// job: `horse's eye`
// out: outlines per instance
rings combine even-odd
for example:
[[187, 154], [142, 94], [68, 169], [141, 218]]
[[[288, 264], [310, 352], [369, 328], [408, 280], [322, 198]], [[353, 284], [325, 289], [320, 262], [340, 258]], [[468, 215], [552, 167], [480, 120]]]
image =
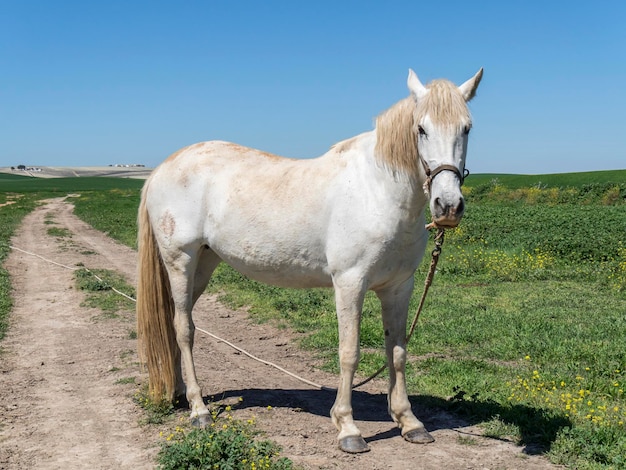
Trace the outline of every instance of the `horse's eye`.
[[418, 129], [419, 135], [422, 137], [427, 137], [427, 134], [423, 127], [420, 125], [419, 124]]
[[468, 135], [471, 129], [471, 126], [466, 126], [464, 129], [464, 134], [467, 135]]

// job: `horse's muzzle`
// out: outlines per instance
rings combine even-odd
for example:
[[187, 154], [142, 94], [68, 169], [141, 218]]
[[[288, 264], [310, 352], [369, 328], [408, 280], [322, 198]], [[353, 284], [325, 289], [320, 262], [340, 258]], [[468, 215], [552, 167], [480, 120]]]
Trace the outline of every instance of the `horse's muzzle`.
[[457, 204], [446, 204], [442, 203], [441, 199], [437, 198], [434, 201], [434, 206], [432, 212], [432, 218], [434, 223], [438, 226], [444, 228], [453, 228], [458, 226], [464, 214], [464, 202], [463, 198], [460, 198]]

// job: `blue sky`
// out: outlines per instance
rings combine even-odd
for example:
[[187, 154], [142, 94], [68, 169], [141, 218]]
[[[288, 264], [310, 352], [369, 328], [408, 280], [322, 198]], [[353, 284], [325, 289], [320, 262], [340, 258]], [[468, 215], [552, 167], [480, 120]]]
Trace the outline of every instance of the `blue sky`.
[[468, 168], [473, 172], [541, 174], [626, 168], [626, 1], [492, 1], [474, 2], [374, 1], [258, 2], [228, 1], [19, 1], [0, 2], [0, 165], [78, 166], [139, 162], [153, 167], [177, 149], [202, 140], [228, 140], [285, 156], [308, 158], [323, 154], [333, 143], [373, 128], [374, 117], [407, 94], [406, 79], [409, 66], [415, 70], [424, 83], [441, 76], [460, 84], [484, 66], [485, 74], [476, 98], [470, 104], [474, 120], [468, 155]]

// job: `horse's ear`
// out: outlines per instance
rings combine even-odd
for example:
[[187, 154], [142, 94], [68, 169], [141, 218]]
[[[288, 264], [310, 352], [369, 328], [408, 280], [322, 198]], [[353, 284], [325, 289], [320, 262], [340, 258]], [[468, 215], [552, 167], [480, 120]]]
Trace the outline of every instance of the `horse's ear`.
[[475, 95], [479, 84], [482, 78], [483, 72], [483, 68], [480, 69], [475, 76], [468, 80], [459, 87], [459, 90], [462, 94], [466, 102], [471, 100]]
[[426, 95], [428, 91], [421, 82], [413, 70], [409, 68], [409, 73], [407, 81], [407, 85], [411, 93], [416, 100], [419, 100]]

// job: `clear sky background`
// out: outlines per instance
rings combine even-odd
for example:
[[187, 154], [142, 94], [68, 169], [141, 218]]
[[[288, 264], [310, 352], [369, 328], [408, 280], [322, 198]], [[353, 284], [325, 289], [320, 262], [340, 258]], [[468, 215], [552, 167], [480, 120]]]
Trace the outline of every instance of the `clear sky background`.
[[468, 168], [473, 172], [541, 174], [626, 168], [626, 1], [418, 1], [210, 1], [108, 0], [104, 1], [0, 0], [0, 165], [81, 166], [139, 162], [153, 167], [178, 148], [203, 140], [228, 140], [285, 156], [308, 158], [323, 154], [333, 143], [373, 128], [374, 117], [408, 94], [406, 83], [408, 68], [413, 68], [424, 83], [443, 76], [460, 85], [483, 66], [486, 74], [470, 107], [475, 121], [468, 153]]

